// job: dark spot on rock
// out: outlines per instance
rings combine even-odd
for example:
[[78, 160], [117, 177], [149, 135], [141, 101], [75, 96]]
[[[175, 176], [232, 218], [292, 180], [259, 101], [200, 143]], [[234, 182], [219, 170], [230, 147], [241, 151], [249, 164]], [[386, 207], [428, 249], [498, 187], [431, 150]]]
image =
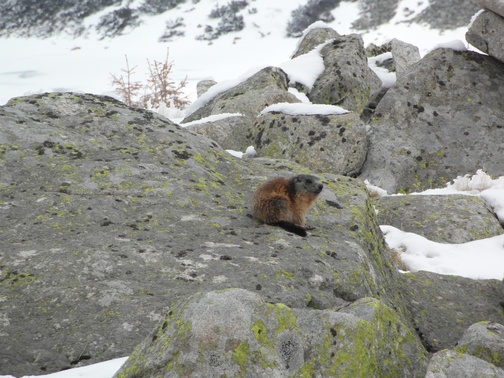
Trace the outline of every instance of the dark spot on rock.
[[105, 227], [110, 225], [114, 223], [113, 222], [105, 218], [100, 224], [100, 226]]
[[337, 333], [337, 331], [333, 328], [330, 329], [330, 330], [332, 337], [336, 337]]
[[331, 257], [335, 259], [337, 258], [337, 254], [336, 252], [326, 251], [326, 255]]
[[311, 136], [315, 135], [315, 131], [311, 130], [312, 131], [309, 131], [308, 135]]
[[256, 290], [260, 291], [261, 289], [262, 291], [262, 285], [261, 284], [257, 284], [256, 286]]
[[419, 162], [423, 160], [422, 156], [417, 156], [415, 159]]
[[185, 150], [181, 151], [175, 150], [173, 150], [174, 155], [179, 159], [186, 160], [192, 157], [192, 155]]
[[329, 200], [325, 200], [326, 204], [330, 205], [328, 206], [334, 207], [338, 209], [342, 209], [341, 205], [340, 205], [336, 202]]
[[226, 255], [221, 255], [219, 259], [225, 261], [232, 260], [232, 258], [230, 256]]
[[280, 129], [283, 131], [284, 131], [284, 132], [288, 130], [288, 127], [284, 126]]
[[439, 115], [436, 110], [435, 112], [434, 110], [433, 114], [434, 116], [438, 116]]
[[350, 230], [355, 232], [356, 231], [360, 228], [359, 227], [358, 225], [354, 225], [350, 227]]

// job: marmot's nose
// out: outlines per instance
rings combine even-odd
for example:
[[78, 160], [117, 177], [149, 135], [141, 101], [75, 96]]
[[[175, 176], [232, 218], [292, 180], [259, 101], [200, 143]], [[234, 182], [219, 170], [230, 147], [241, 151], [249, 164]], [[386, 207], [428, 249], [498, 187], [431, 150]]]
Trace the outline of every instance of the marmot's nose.
[[320, 183], [318, 186], [317, 191], [317, 193], [320, 193], [323, 189], [323, 184]]

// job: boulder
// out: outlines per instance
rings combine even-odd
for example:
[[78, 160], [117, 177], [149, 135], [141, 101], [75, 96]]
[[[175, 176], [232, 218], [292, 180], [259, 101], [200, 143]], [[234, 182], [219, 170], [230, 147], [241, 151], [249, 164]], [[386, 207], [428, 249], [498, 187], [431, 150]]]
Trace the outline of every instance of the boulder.
[[500, 368], [504, 368], [504, 325], [485, 321], [474, 324], [468, 328], [458, 343], [456, 351], [466, 353], [486, 361]]
[[368, 67], [366, 55], [361, 35], [352, 34], [344, 36], [337, 37], [321, 49], [320, 53], [324, 61], [325, 69], [315, 82], [312, 89], [307, 95], [312, 103], [338, 105], [350, 111], [360, 114], [364, 109], [372, 96], [380, 90], [381, 86], [381, 81], [375, 73]]
[[299, 41], [295, 51], [290, 59], [293, 59], [301, 55], [308, 53], [316, 47], [324, 43], [341, 36], [334, 29], [327, 27], [314, 27], [305, 34]]
[[485, 53], [503, 62], [504, 62], [504, 46], [502, 42], [504, 34], [504, 16], [500, 15], [488, 10], [485, 10], [478, 14], [471, 24], [465, 36], [468, 43]]
[[196, 86], [197, 92], [197, 96], [198, 98], [208, 91], [208, 89], [216, 84], [217, 84], [217, 82], [213, 80], [209, 79], [205, 80], [202, 80], [197, 83], [197, 88]]
[[389, 72], [395, 72], [397, 77], [402, 76], [406, 71], [408, 67], [420, 60], [421, 58], [418, 47], [399, 40], [395, 38], [385, 44], [380, 46], [377, 46], [371, 43], [366, 49], [367, 55], [368, 57], [377, 56], [385, 53], [390, 52], [392, 56], [390, 60], [387, 60], [377, 66], [384, 66]]
[[258, 117], [254, 125], [247, 132], [248, 143], [254, 145], [259, 155], [267, 157], [287, 159], [303, 165], [316, 172], [326, 172], [345, 175], [357, 175], [365, 161], [368, 145], [365, 126], [356, 113], [336, 114], [288, 114], [274, 111], [264, 113]]
[[306, 168], [284, 160], [236, 159], [222, 150], [215, 142], [176, 125], [155, 113], [130, 108], [112, 98], [85, 94], [51, 93], [13, 99], [0, 109], [0, 182], [2, 193], [0, 225], [0, 364], [3, 372], [19, 376], [53, 372], [129, 355], [173, 304], [194, 294], [231, 288], [241, 288], [258, 294], [269, 304], [299, 309], [338, 309], [366, 296], [378, 298], [401, 318], [403, 325], [409, 324], [407, 312], [397, 284], [399, 276], [393, 267], [364, 184], [356, 179], [328, 174], [320, 175], [325, 186], [320, 198], [308, 214], [306, 223], [313, 228], [307, 238], [301, 238], [276, 227], [261, 224], [250, 217], [250, 203], [253, 190], [268, 177], [310, 173]]
[[196, 121], [190, 122], [182, 125], [192, 131], [202, 135], [211, 139], [218, 143], [222, 148], [243, 151], [248, 147], [247, 140], [244, 133], [250, 125], [250, 120], [240, 114], [235, 113], [235, 114], [212, 116]]
[[504, 378], [504, 370], [501, 369], [485, 361], [470, 355], [450, 350], [443, 350], [433, 355], [429, 363], [425, 378], [471, 378], [475, 377], [486, 378]]
[[499, 176], [504, 174], [504, 160], [500, 158], [503, 152], [502, 135], [504, 109], [501, 105], [504, 94], [504, 65], [493, 58], [472, 52], [460, 52], [449, 49], [436, 49], [408, 69], [405, 75], [399, 78], [394, 86], [389, 89], [377, 106], [370, 125], [370, 146], [361, 177], [391, 193], [419, 191], [432, 187], [441, 187], [455, 177], [476, 171], [484, 166], [489, 175]]
[[386, 196], [379, 199], [374, 204], [377, 211], [379, 225], [391, 225], [404, 231], [419, 234], [432, 241], [457, 244], [486, 238], [502, 234], [504, 231], [495, 215], [485, 202], [478, 197], [463, 195], [407, 195], [403, 196]]
[[504, 17], [504, 2], [501, 0], [479, 0], [479, 4], [486, 9], [490, 10], [495, 13], [502, 17]]
[[223, 376], [267, 377], [306, 376], [323, 376], [327, 377], [346, 376], [423, 377], [426, 369], [426, 353], [410, 331], [390, 309], [376, 299], [361, 299], [340, 312], [299, 309], [293, 309], [281, 304], [269, 304], [257, 294], [240, 289], [198, 294], [173, 305], [154, 331], [140, 344], [114, 377], [118, 378], [149, 377], [172, 377], [189, 376], [200, 377]]
[[443, 275], [427, 272], [404, 273], [400, 277], [403, 282], [403, 292], [408, 301], [408, 307], [413, 316], [414, 326], [421, 338], [424, 346], [430, 352], [436, 352], [445, 349], [453, 349], [461, 338], [468, 327], [484, 319], [488, 321], [504, 324], [504, 282], [496, 280], [474, 280], [458, 276]]
[[185, 117], [181, 123], [186, 123], [217, 114], [228, 113], [239, 113], [250, 119], [250, 122], [253, 123], [258, 114], [266, 107], [272, 104], [282, 102], [298, 103], [301, 101], [297, 97], [288, 92], [288, 82], [286, 74], [280, 69], [275, 67], [268, 67], [261, 70], [247, 79], [232, 87], [220, 93], [212, 93], [208, 92], [198, 99], [201, 106]]

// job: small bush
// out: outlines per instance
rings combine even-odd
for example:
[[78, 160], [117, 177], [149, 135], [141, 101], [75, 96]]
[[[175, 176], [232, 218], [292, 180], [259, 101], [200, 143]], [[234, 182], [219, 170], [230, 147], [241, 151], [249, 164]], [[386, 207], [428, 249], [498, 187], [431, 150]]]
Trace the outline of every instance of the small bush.
[[126, 63], [126, 67], [120, 70], [124, 73], [119, 76], [111, 74], [112, 80], [112, 85], [124, 103], [131, 107], [147, 109], [149, 108], [156, 109], [162, 107], [184, 109], [190, 102], [182, 90], [187, 84], [187, 78], [176, 84], [170, 77], [174, 63], [169, 61], [169, 55], [167, 51], [166, 59], [162, 62], [154, 61], [151, 63], [147, 58], [148, 70], [149, 68], [147, 82], [144, 84], [139, 81], [133, 81], [133, 77], [136, 67], [130, 68], [127, 56], [125, 56]]

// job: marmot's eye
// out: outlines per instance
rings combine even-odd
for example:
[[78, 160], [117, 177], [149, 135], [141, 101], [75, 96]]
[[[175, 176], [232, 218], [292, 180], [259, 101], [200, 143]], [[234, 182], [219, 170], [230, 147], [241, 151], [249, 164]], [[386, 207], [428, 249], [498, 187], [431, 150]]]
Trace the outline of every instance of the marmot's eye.
[[311, 179], [307, 179], [306, 181], [308, 184], [312, 184], [313, 183]]

